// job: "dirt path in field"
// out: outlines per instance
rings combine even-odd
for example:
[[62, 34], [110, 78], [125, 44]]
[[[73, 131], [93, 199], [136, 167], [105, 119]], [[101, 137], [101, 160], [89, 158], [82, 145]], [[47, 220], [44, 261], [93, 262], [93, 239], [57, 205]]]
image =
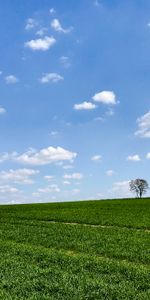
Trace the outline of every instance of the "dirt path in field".
[[109, 225], [91, 224], [81, 223], [71, 222], [57, 221], [51, 220], [53, 221], [41, 221], [44, 223], [57, 224], [61, 224], [75, 226], [81, 226], [95, 228], [108, 228], [108, 229], [110, 228], [125, 229], [131, 230], [142, 231], [149, 233], [150, 233], [150, 230], [148, 229], [140, 228], [136, 228], [124, 227], [113, 225]]

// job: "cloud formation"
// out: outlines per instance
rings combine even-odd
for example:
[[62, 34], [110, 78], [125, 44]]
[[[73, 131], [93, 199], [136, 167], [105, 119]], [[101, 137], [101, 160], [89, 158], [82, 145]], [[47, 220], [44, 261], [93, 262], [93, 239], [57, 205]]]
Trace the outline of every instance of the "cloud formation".
[[66, 174], [62, 177], [65, 179], [74, 179], [79, 180], [83, 178], [83, 174], [81, 173], [73, 173], [71, 174]]
[[140, 137], [143, 138], [150, 138], [150, 111], [147, 112], [147, 113], [137, 119], [138, 129], [135, 133], [135, 135]]
[[33, 179], [32, 181], [31, 177], [40, 173], [38, 172], [40, 171], [31, 169], [27, 169], [23, 168], [25, 169], [17, 169], [15, 170], [11, 169], [8, 171], [1, 171], [0, 174], [0, 180], [3, 181], [11, 181], [15, 183], [24, 184], [31, 184], [33, 183]]
[[102, 157], [101, 155], [95, 155], [91, 157], [91, 160], [97, 162], [101, 161]]
[[77, 154], [78, 153], [72, 152], [61, 147], [57, 147], [55, 148], [51, 146], [50, 147], [42, 149], [39, 151], [36, 150], [31, 148], [29, 150], [22, 154], [18, 154], [17, 152], [10, 153], [4, 153], [0, 155], [0, 162], [3, 162], [7, 160], [12, 160], [23, 164], [34, 165], [45, 165], [58, 162], [61, 161], [72, 161], [76, 158]]
[[103, 92], [96, 93], [92, 98], [94, 101], [108, 105], [110, 104], [113, 105], [117, 104], [116, 100], [116, 96], [114, 92], [112, 91], [101, 91]]
[[72, 27], [70, 27], [66, 29], [63, 28], [59, 20], [55, 18], [55, 20], [54, 18], [51, 22], [51, 26], [55, 31], [65, 33], [69, 33], [72, 29]]
[[9, 84], [15, 84], [20, 81], [19, 80], [15, 75], [14, 75], [12, 74], [5, 77], [5, 79], [6, 83]]
[[0, 114], [2, 114], [6, 113], [6, 109], [4, 107], [0, 106]]
[[38, 24], [36, 20], [32, 18], [28, 18], [26, 22], [25, 30], [29, 31], [30, 30], [36, 27]]
[[131, 155], [127, 157], [127, 160], [130, 161], [140, 161], [141, 159], [139, 155], [137, 154], [133, 155]]
[[50, 49], [56, 42], [56, 40], [52, 35], [51, 37], [45, 36], [44, 38], [34, 39], [33, 39], [29, 41], [25, 42], [24, 46], [34, 51], [46, 51]]
[[74, 109], [77, 110], [92, 110], [96, 108], [96, 105], [90, 102], [83, 101], [85, 102], [79, 104], [75, 104], [74, 106]]
[[44, 75], [43, 76], [40, 80], [41, 84], [42, 82], [43, 84], [52, 82], [53, 83], [57, 83], [59, 81], [64, 80], [64, 77], [56, 73], [48, 73]]

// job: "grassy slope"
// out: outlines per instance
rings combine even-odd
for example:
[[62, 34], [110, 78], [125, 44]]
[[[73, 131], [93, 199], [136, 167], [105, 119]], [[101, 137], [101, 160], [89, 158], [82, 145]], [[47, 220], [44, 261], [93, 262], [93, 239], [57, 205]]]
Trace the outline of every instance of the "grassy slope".
[[[127, 299], [148, 300], [150, 296], [149, 276], [150, 272], [150, 255], [149, 251], [150, 237], [150, 199], [134, 200], [130, 200], [93, 201], [66, 203], [44, 204], [5, 206], [0, 206], [0, 299], [40, 299], [56, 299], [72, 300], [91, 299], [112, 299], [116, 300]], [[90, 224], [98, 224], [105, 227], [96, 227], [90, 226]], [[79, 223], [79, 225], [65, 224], [65, 222], [70, 223]], [[54, 219], [57, 223], [51, 223]], [[89, 225], [85, 227], [84, 223]]]

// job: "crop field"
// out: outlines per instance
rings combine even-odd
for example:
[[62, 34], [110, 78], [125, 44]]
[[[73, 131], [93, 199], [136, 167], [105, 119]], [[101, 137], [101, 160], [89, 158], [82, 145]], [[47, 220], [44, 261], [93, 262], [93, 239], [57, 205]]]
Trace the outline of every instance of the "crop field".
[[97, 201], [89, 201], [61, 203], [0, 206], [0, 299], [15, 300], [23, 300], [27, 299], [32, 300], [94, 300], [98, 299], [119, 300], [125, 299], [130, 300], [150, 300], [150, 199], [145, 198], [143, 199], [128, 199]]

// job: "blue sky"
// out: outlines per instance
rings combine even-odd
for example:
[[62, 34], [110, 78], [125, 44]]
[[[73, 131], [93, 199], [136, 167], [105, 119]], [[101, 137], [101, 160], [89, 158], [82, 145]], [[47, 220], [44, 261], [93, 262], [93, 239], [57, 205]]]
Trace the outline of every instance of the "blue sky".
[[0, 175], [0, 203], [22, 203], [107, 198], [131, 196], [128, 187], [128, 180], [136, 178], [143, 178], [150, 182], [150, 83], [150, 1], [84, 0], [79, 1], [39, 0], [22, 1], [16, 0], [5, 0], [0, 6], [0, 27], [1, 45], [0, 68], [0, 162], [1, 166]]

